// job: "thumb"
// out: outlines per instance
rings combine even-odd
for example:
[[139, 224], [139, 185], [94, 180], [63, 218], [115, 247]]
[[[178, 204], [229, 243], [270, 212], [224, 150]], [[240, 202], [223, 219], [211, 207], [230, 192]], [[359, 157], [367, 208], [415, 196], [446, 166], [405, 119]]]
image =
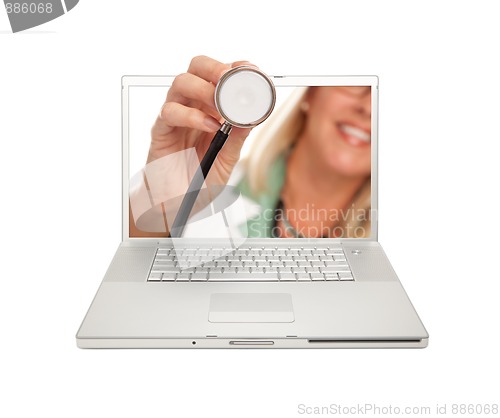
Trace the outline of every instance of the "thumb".
[[246, 128], [236, 128], [235, 126], [232, 130], [227, 141], [222, 149], [224, 162], [232, 165], [233, 166], [239, 161], [241, 149], [246, 139], [250, 133], [252, 129]]

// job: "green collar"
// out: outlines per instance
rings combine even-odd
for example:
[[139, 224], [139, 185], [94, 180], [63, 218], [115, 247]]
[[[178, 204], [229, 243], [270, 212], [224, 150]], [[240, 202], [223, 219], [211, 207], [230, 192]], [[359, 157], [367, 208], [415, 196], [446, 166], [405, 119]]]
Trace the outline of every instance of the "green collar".
[[252, 193], [248, 183], [248, 179], [245, 175], [238, 185], [238, 187], [242, 195], [252, 200], [261, 206], [261, 210], [259, 214], [247, 220], [247, 237], [252, 238], [268, 238], [272, 237], [273, 219], [274, 219], [276, 206], [279, 200], [285, 178], [286, 166], [286, 159], [284, 155], [280, 155], [274, 162], [270, 168], [267, 177], [266, 189], [262, 192], [258, 194]]

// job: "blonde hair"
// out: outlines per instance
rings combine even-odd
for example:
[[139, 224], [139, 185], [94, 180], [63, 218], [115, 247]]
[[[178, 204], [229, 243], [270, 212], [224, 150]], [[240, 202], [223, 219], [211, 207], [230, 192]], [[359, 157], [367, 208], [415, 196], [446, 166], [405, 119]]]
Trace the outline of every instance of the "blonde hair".
[[271, 166], [278, 156], [288, 151], [299, 135], [303, 127], [305, 119], [304, 112], [301, 111], [300, 105], [307, 91], [308, 87], [300, 87], [295, 89], [292, 93], [280, 107], [276, 109], [254, 139], [250, 151], [249, 156], [244, 163], [250, 188], [253, 194], [257, 194], [265, 192], [267, 185], [268, 172]]
[[[248, 157], [243, 162], [246, 173], [248, 184], [253, 195], [257, 195], [266, 192], [268, 184], [268, 176], [270, 168], [274, 162], [279, 156], [287, 153], [300, 135], [304, 126], [306, 118], [301, 106], [309, 87], [297, 87], [279, 108], [275, 110], [253, 140]], [[369, 176], [354, 198], [352, 204], [347, 210], [347, 214], [338, 226], [349, 232], [343, 237], [360, 238], [370, 236], [371, 232], [371, 177]], [[359, 227], [365, 232], [358, 236]]]

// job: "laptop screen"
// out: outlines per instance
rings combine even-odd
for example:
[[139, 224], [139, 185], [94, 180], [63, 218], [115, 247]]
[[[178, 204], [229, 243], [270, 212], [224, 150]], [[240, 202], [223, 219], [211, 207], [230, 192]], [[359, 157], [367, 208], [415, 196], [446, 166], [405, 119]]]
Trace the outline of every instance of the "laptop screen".
[[[374, 184], [373, 177], [376, 161], [376, 131], [377, 77], [297, 77], [272, 77], [276, 90], [276, 105], [270, 117], [254, 129], [233, 128], [209, 173], [192, 209], [182, 236], [186, 238], [226, 238], [234, 245], [249, 238], [374, 238], [376, 231]], [[182, 120], [181, 112], [186, 108], [197, 110], [190, 117], [208, 115], [210, 120], [220, 119], [214, 110], [194, 101], [178, 103], [178, 107], [164, 104], [174, 77], [124, 77], [123, 115], [124, 126], [124, 176], [129, 180], [124, 182], [124, 218], [130, 222], [124, 229], [130, 238], [169, 237], [171, 227], [187, 190], [216, 131], [208, 129], [204, 130], [174, 125], [196, 123]]]

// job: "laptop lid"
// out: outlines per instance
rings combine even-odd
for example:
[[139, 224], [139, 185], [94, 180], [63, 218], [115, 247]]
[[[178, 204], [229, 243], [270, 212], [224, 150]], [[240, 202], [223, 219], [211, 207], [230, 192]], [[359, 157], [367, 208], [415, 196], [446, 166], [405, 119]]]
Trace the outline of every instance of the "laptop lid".
[[[300, 237], [314, 243], [325, 239], [342, 240], [377, 240], [377, 222], [378, 78], [374, 76], [270, 76], [276, 88], [276, 106], [270, 118], [250, 132], [241, 150], [240, 157], [227, 181], [222, 184], [206, 184], [185, 230], [185, 238], [200, 241], [221, 238], [234, 246], [250, 239], [283, 239]], [[151, 142], [151, 129], [174, 80], [175, 76], [123, 76], [122, 81], [122, 170], [122, 236], [124, 241], [152, 240], [157, 241], [168, 237], [168, 228], [175, 216], [175, 211], [202, 156], [196, 148], [191, 147], [147, 163], [148, 153]]]

